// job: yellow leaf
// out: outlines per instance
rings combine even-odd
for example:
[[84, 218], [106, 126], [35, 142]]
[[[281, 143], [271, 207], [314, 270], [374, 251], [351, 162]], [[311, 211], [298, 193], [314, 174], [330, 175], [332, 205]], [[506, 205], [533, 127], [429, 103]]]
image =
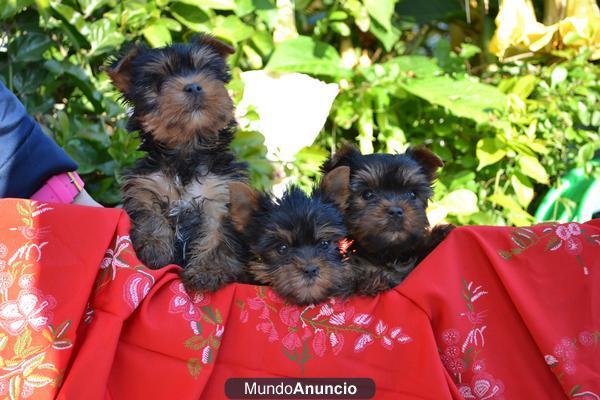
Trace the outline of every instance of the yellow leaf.
[[24, 362], [22, 366], [23, 370], [23, 375], [26, 377], [30, 375], [44, 360], [45, 356], [45, 353], [41, 353], [31, 358]]
[[21, 387], [22, 379], [20, 375], [16, 375], [11, 378], [9, 382], [9, 396], [11, 400], [16, 400], [20, 398], [21, 391]]
[[25, 382], [29, 385], [36, 388], [40, 388], [49, 384], [54, 381], [53, 380], [53, 379], [49, 377], [42, 375], [37, 374], [33, 374], [26, 377]]

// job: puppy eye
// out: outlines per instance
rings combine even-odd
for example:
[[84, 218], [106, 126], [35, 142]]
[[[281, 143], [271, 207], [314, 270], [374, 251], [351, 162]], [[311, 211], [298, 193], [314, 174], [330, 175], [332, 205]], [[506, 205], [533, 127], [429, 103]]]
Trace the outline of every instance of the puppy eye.
[[408, 193], [411, 200], [412, 198], [413, 200], [416, 199], [417, 195], [416, 195], [415, 191], [411, 191]]
[[366, 200], [369, 200], [373, 198], [374, 196], [374, 195], [373, 191], [368, 189], [362, 192], [362, 198]]
[[328, 249], [330, 245], [331, 242], [328, 240], [322, 240], [319, 245], [322, 249]]
[[288, 245], [282, 244], [277, 247], [277, 251], [280, 255], [284, 255], [288, 253], [289, 249]]

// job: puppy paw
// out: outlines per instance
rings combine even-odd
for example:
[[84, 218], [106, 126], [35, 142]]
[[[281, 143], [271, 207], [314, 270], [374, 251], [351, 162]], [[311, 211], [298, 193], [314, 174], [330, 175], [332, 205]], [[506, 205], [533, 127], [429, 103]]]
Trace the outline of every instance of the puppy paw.
[[163, 241], [158, 240], [146, 239], [138, 241], [132, 239], [132, 241], [138, 257], [148, 268], [154, 269], [158, 269], [174, 262], [174, 251], [173, 247]]
[[213, 269], [207, 269], [197, 266], [193, 266], [189, 265], [180, 273], [180, 277], [184, 285], [188, 291], [207, 291], [214, 292], [233, 281], [230, 275], [223, 272], [216, 271]]

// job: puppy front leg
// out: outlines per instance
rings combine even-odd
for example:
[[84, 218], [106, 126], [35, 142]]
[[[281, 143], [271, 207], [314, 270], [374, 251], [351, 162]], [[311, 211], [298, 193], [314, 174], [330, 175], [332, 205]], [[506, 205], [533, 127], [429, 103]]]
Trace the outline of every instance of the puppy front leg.
[[153, 269], [157, 269], [174, 262], [174, 253], [175, 233], [172, 228], [169, 220], [164, 214], [159, 202], [156, 201], [156, 194], [148, 190], [137, 190], [135, 194], [130, 191], [124, 190], [124, 208], [132, 220], [131, 237], [132, 243], [139, 259], [147, 266]]
[[236, 253], [234, 243], [229, 241], [222, 232], [217, 230], [213, 231], [204, 231], [202, 235], [191, 240], [188, 245], [189, 249], [186, 265], [181, 273], [181, 279], [188, 290], [195, 291], [215, 291], [227, 284], [238, 280], [243, 273], [243, 264]]

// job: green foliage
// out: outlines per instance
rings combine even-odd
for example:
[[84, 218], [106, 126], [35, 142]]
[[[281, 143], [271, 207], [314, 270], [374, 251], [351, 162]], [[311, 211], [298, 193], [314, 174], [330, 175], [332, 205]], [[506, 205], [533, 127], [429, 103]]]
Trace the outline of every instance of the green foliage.
[[[585, 55], [569, 60], [546, 60], [546, 64], [519, 62], [503, 65], [495, 63], [485, 47], [491, 36], [495, 10], [485, 14], [482, 3], [468, 12], [471, 22], [466, 22], [465, 2], [458, 0], [413, 2], [406, 0], [296, 0], [294, 18], [288, 18], [273, 0], [136, 0], [120, 2], [113, 0], [0, 0], [0, 21], [5, 31], [0, 38], [0, 78], [20, 97], [30, 111], [79, 164], [82, 175], [95, 198], [110, 206], [119, 202], [118, 175], [138, 157], [138, 138], [125, 131], [126, 112], [102, 67], [129, 42], [140, 41], [153, 46], [188, 40], [195, 32], [208, 31], [233, 44], [237, 50], [230, 60], [234, 78], [229, 87], [237, 104], [243, 95], [240, 71], [264, 68], [274, 72], [301, 72], [341, 86], [325, 126], [315, 143], [297, 153], [295, 161], [284, 165], [282, 171], [307, 190], [319, 176], [319, 164], [343, 141], [355, 141], [363, 151], [399, 152], [411, 144], [426, 144], [446, 162], [437, 184], [432, 214], [458, 224], [530, 224], [535, 208], [549, 187], [558, 185], [561, 175], [575, 166], [588, 166], [600, 144], [599, 66], [586, 61]], [[232, 145], [233, 151], [249, 163], [252, 183], [265, 190], [280, 178], [268, 158], [262, 135], [242, 125]], [[250, 111], [245, 120], [259, 118]]]

